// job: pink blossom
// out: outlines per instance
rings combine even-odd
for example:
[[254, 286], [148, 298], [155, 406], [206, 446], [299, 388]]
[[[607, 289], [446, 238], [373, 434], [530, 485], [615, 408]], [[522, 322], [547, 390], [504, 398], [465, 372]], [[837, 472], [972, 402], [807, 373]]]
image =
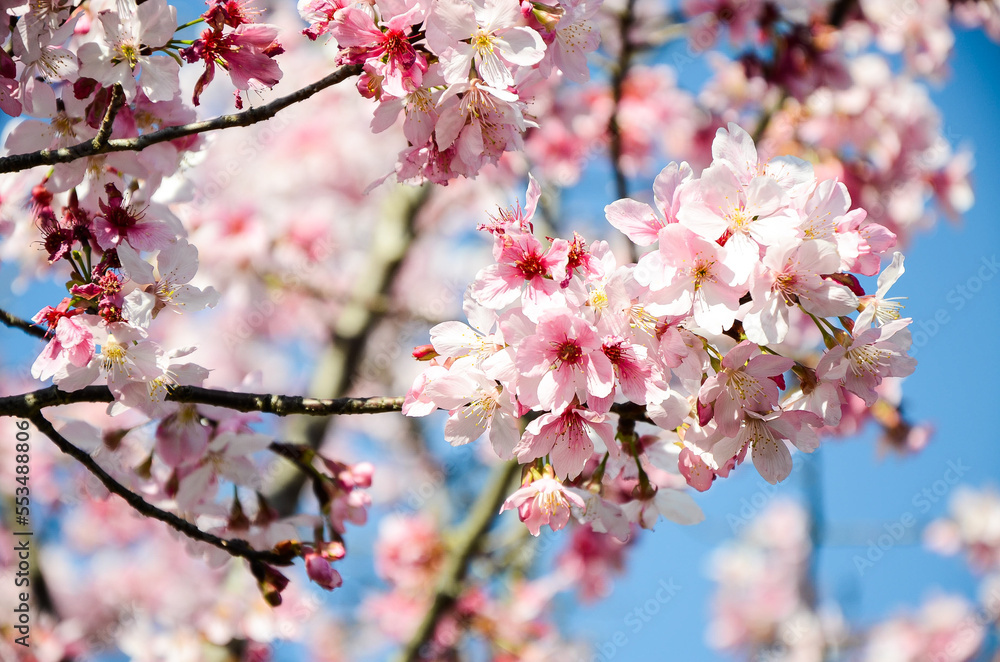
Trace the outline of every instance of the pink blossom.
[[166, 0], [149, 0], [137, 5], [135, 0], [118, 0], [119, 12], [104, 10], [98, 14], [102, 34], [95, 40], [82, 45], [78, 52], [81, 63], [79, 75], [95, 79], [107, 87], [120, 83], [129, 101], [136, 97], [137, 82], [151, 101], [168, 101], [179, 91], [179, 64], [172, 58], [164, 55], [156, 57], [146, 54], [167, 44], [177, 27], [176, 8], [167, 4]]
[[792, 156], [776, 157], [766, 162], [761, 162], [752, 137], [746, 130], [731, 121], [727, 128], [719, 128], [712, 144], [713, 165], [718, 164], [723, 165], [735, 175], [740, 186], [748, 190], [754, 187], [754, 180], [758, 177], [763, 177], [777, 184], [780, 190], [793, 199], [800, 198], [811, 190], [816, 182], [812, 166], [806, 161]]
[[836, 273], [840, 266], [840, 258], [835, 245], [827, 241], [813, 240], [802, 242], [787, 240], [770, 247], [761, 262], [754, 269], [749, 290], [754, 304], [744, 317], [743, 324], [747, 338], [760, 344], [783, 343], [789, 328], [789, 307], [798, 304], [805, 311], [821, 317], [845, 316], [855, 311], [858, 305], [857, 297], [846, 287], [822, 276]]
[[184, 240], [179, 240], [161, 249], [157, 254], [155, 267], [141, 258], [134, 248], [127, 243], [119, 243], [117, 251], [124, 275], [142, 289], [136, 289], [126, 296], [122, 314], [132, 323], [146, 328], [161, 310], [167, 309], [175, 313], [184, 311], [193, 312], [216, 305], [220, 295], [211, 286], [203, 290], [189, 284], [198, 269], [198, 249]]
[[563, 12], [554, 28], [554, 38], [546, 50], [546, 55], [550, 57], [552, 62], [569, 80], [580, 83], [586, 82], [590, 77], [587, 61], [587, 55], [598, 48], [600, 40], [600, 33], [596, 25], [590, 21], [600, 8], [600, 3], [593, 0], [569, 0], [558, 5]]
[[685, 447], [681, 451], [678, 457], [678, 467], [688, 484], [695, 489], [701, 492], [707, 491], [711, 486], [716, 477], [715, 473], [712, 469], [699, 454], [695, 453], [691, 448]]
[[423, 82], [428, 86], [415, 89], [399, 96], [383, 96], [375, 110], [371, 125], [373, 133], [385, 131], [397, 121], [400, 111], [404, 111], [403, 132], [405, 137], [411, 145], [424, 145], [431, 139], [439, 117], [438, 102], [442, 92], [435, 87], [444, 83], [439, 76], [429, 75]]
[[513, 508], [517, 508], [519, 516], [533, 536], [538, 536], [542, 525], [548, 524], [554, 532], [564, 528], [570, 517], [572, 504], [584, 509], [585, 503], [578, 495], [566, 489], [561, 482], [551, 477], [543, 476], [522, 487], [509, 496], [502, 505], [500, 512]]
[[890, 322], [880, 327], [872, 327], [864, 330], [844, 344], [839, 344], [824, 354], [816, 368], [817, 376], [825, 380], [842, 380], [847, 390], [861, 397], [870, 408], [878, 398], [875, 388], [886, 377], [904, 377], [910, 375], [916, 367], [916, 360], [906, 354], [912, 342], [910, 331], [906, 328], [913, 320], [906, 318]]
[[215, 494], [219, 476], [235, 484], [260, 489], [261, 477], [250, 455], [265, 449], [271, 442], [271, 437], [261, 434], [224, 431], [215, 436], [209, 444], [204, 455], [192, 469], [181, 472], [180, 485], [176, 498], [182, 508], [189, 508]]
[[524, 232], [507, 232], [495, 239], [500, 247], [500, 253], [496, 264], [484, 268], [477, 274], [472, 286], [472, 296], [486, 308], [501, 309], [517, 300], [525, 287], [524, 302], [534, 304], [534, 309], [539, 308], [543, 303], [558, 300], [559, 284], [565, 277], [566, 267], [570, 246], [565, 240], [556, 240], [547, 251], [543, 251], [541, 242], [532, 235]]
[[529, 423], [521, 440], [515, 447], [513, 453], [522, 464], [549, 454], [556, 476], [573, 478], [580, 474], [588, 460], [594, 452], [594, 445], [589, 436], [588, 431], [596, 432], [603, 441], [608, 451], [614, 458], [621, 454], [615, 442], [612, 426], [604, 420], [606, 415], [571, 405], [560, 414], [546, 413]]
[[490, 87], [503, 90], [515, 83], [510, 66], [532, 66], [544, 57], [545, 45], [537, 32], [519, 25], [521, 18], [520, 8], [517, 0], [438, 0], [433, 6], [427, 21], [427, 44], [441, 59], [445, 80], [450, 83], [459, 83], [468, 79], [471, 66], [475, 66], [477, 74]]
[[785, 479], [792, 470], [792, 460], [790, 452], [784, 440], [788, 440], [803, 452], [812, 452], [819, 444], [818, 435], [814, 427], [820, 424], [819, 417], [807, 411], [776, 411], [765, 413], [747, 410], [737, 435], [724, 437], [712, 447], [712, 455], [719, 463], [750, 450], [755, 468], [767, 482], [774, 484]]
[[703, 172], [700, 179], [694, 180], [683, 189], [681, 205], [677, 213], [678, 222], [708, 240], [721, 240], [731, 255], [731, 264], [740, 278], [746, 278], [760, 257], [763, 248], [787, 239], [793, 239], [799, 235], [798, 217], [788, 206], [789, 200], [787, 192], [771, 177], [757, 176], [744, 183], [726, 163], [717, 160]]
[[303, 30], [303, 34], [314, 41], [321, 35], [329, 32], [338, 13], [351, 4], [348, 0], [297, 0], [297, 10], [302, 18], [310, 23], [310, 27]]
[[658, 239], [659, 230], [667, 224], [676, 222], [681, 200], [681, 186], [692, 179], [692, 171], [689, 164], [672, 162], [659, 173], [654, 181], [653, 190], [656, 207], [656, 212], [649, 205], [627, 198], [616, 201], [605, 207], [605, 214], [610, 224], [621, 231], [634, 243], [640, 246], [649, 246]]
[[344, 582], [339, 572], [333, 568], [329, 560], [319, 553], [311, 552], [304, 555], [305, 565], [308, 577], [321, 587], [327, 590], [333, 590], [340, 587]]
[[[44, 381], [65, 370], [71, 365], [80, 368], [87, 366], [93, 358], [95, 350], [95, 343], [92, 332], [87, 326], [73, 320], [71, 316], [61, 315], [55, 323], [54, 335], [32, 365], [31, 373], [34, 378]], [[47, 307], [32, 319], [39, 323], [47, 310], [57, 310]]]
[[105, 188], [108, 201], [100, 200], [101, 213], [94, 218], [94, 234], [99, 245], [106, 251], [125, 241], [138, 250], [154, 250], [166, 246], [173, 237], [167, 225], [164, 221], [145, 218], [145, 210], [138, 208], [134, 202], [126, 200], [115, 184], [108, 183]]
[[455, 369], [428, 384], [424, 392], [426, 397], [442, 408], [452, 410], [445, 426], [445, 439], [453, 445], [467, 444], [487, 433], [498, 456], [504, 459], [512, 459], [512, 451], [519, 438], [516, 411], [510, 394], [480, 370], [471, 368], [464, 370]]
[[691, 496], [683, 491], [666, 487], [661, 487], [652, 495], [648, 498], [632, 500], [622, 506], [630, 520], [639, 524], [642, 528], [652, 530], [661, 516], [676, 523], [684, 525], [691, 525], [699, 523], [704, 520], [704, 513]]
[[157, 361], [157, 348], [154, 343], [148, 340], [145, 331], [122, 322], [114, 322], [94, 329], [95, 335], [94, 342], [101, 348], [85, 366], [79, 367], [67, 362], [58, 370], [52, 380], [64, 390], [70, 391], [89, 386], [102, 375], [106, 378], [108, 386], [117, 399], [122, 397], [123, 390], [133, 382], [148, 382], [161, 374]]
[[218, 25], [203, 31], [200, 37], [191, 46], [180, 51], [181, 56], [189, 63], [204, 62], [206, 69], [195, 84], [193, 96], [194, 105], [199, 105], [201, 93], [214, 78], [215, 67], [217, 63], [228, 71], [233, 86], [238, 90], [249, 90], [254, 83], [270, 88], [281, 80], [283, 73], [273, 58], [281, 54], [284, 50], [276, 40], [278, 33], [277, 27], [265, 24], [242, 23], [233, 29]]
[[424, 10], [420, 4], [415, 4], [406, 11], [376, 25], [369, 12], [353, 7], [347, 7], [338, 13], [330, 32], [342, 49], [347, 49], [341, 56], [345, 63], [369, 63], [375, 75], [382, 77], [381, 86], [391, 96], [400, 97], [415, 91], [421, 86], [423, 74], [428, 67], [425, 57], [416, 51], [409, 40], [410, 27], [422, 21]]
[[525, 105], [515, 93], [489, 85], [478, 78], [449, 84], [439, 101], [439, 115], [434, 134], [437, 150], [446, 151], [453, 147], [460, 163], [466, 169], [458, 171], [456, 163], [452, 166], [457, 171], [468, 176], [474, 176], [485, 163], [496, 162], [505, 151], [521, 147], [521, 135], [529, 125], [524, 116]]
[[736, 318], [740, 297], [746, 293], [745, 277], [738, 274], [730, 265], [729, 248], [703, 238], [681, 224], [669, 224], [661, 230], [659, 236], [659, 249], [641, 257], [633, 273], [638, 284], [651, 288], [650, 301], [644, 308], [652, 314], [686, 316], [693, 313], [696, 324], [713, 333], [719, 333], [730, 326]]
[[518, 347], [515, 363], [522, 376], [518, 384], [518, 399], [529, 407], [538, 405], [557, 414], [563, 411], [577, 398], [583, 403], [589, 395], [599, 398], [610, 395], [614, 382], [614, 373], [612, 363], [601, 349], [601, 341], [593, 327], [567, 309], [556, 309], [542, 315], [535, 334], [524, 339]]
[[883, 226], [868, 220], [866, 212], [861, 209], [857, 209], [844, 217], [837, 227], [837, 237], [838, 249], [842, 258], [841, 270], [854, 272], [870, 276], [878, 273], [881, 256], [896, 244], [896, 235]]
[[180, 404], [175, 412], [163, 418], [156, 427], [156, 453], [167, 465], [174, 468], [199, 461], [207, 449], [211, 435], [211, 430], [203, 421], [203, 417], [195, 405]]
[[601, 349], [612, 365], [614, 373], [623, 395], [633, 402], [644, 404], [655, 401], [662, 396], [663, 389], [654, 384], [653, 370], [647, 356], [647, 349], [644, 345], [631, 344], [619, 336], [609, 336], [604, 338]]
[[881, 326], [889, 322], [900, 319], [900, 311], [903, 307], [896, 298], [886, 298], [887, 292], [904, 272], [904, 258], [901, 253], [895, 252], [891, 263], [879, 276], [877, 280], [877, 290], [875, 296], [867, 296], [860, 298], [863, 309], [855, 323], [855, 333], [869, 327], [874, 322]]

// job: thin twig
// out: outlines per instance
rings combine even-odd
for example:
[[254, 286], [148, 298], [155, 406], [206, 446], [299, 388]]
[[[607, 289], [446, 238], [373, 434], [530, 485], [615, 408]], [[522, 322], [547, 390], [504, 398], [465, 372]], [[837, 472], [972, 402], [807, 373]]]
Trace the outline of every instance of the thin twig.
[[479, 551], [485, 535], [496, 516], [520, 467], [516, 462], [508, 462], [495, 468], [489, 485], [480, 495], [467, 518], [462, 524], [440, 575], [431, 605], [418, 628], [398, 658], [400, 662], [416, 662], [426, 657], [422, 649], [431, 640], [438, 624], [460, 595], [472, 560]]
[[857, 0], [837, 0], [832, 4], [829, 20], [829, 24], [834, 27], [842, 27], [846, 21], [858, 8], [858, 4]]
[[[625, 8], [619, 16], [619, 24], [620, 52], [612, 74], [611, 87], [613, 106], [608, 125], [610, 161], [615, 182], [616, 199], [626, 198], [628, 191], [626, 178], [622, 165], [623, 145], [619, 118], [624, 85], [635, 53], [635, 45], [632, 40], [631, 33], [635, 18], [635, 0], [627, 0]], [[637, 246], [629, 241], [628, 246], [631, 261], [636, 262], [639, 257]]]
[[219, 548], [233, 556], [245, 558], [250, 561], [286, 566], [291, 564], [289, 558], [269, 550], [257, 550], [251, 547], [248, 542], [240, 539], [226, 539], [203, 531], [195, 525], [172, 513], [160, 509], [148, 503], [141, 497], [120, 483], [103, 469], [87, 452], [77, 447], [60, 434], [39, 412], [26, 417], [62, 451], [85, 466], [112, 493], [121, 497], [134, 509], [143, 515], [163, 522], [190, 538]]
[[17, 328], [28, 334], [40, 339], [46, 339], [46, 330], [42, 327], [35, 325], [28, 321], [14, 315], [0, 308], [0, 322], [11, 328]]
[[111, 135], [115, 118], [119, 110], [125, 101], [124, 92], [121, 85], [117, 83], [112, 86], [112, 91], [107, 110], [96, 135], [91, 142], [94, 149], [99, 150], [106, 146]]
[[361, 72], [361, 65], [348, 65], [340, 68], [329, 75], [288, 95], [261, 106], [255, 107], [239, 113], [224, 115], [211, 119], [178, 126], [171, 126], [133, 138], [108, 140], [102, 147], [95, 147], [94, 141], [87, 141], [70, 147], [53, 150], [43, 150], [0, 158], [0, 173], [15, 172], [38, 166], [69, 162], [85, 157], [120, 151], [140, 151], [151, 145], [205, 132], [241, 126], [248, 126], [269, 119], [288, 106], [306, 99], [325, 89]]
[[611, 87], [613, 106], [608, 128], [610, 140], [610, 155], [616, 189], [616, 197], [620, 199], [627, 196], [627, 182], [621, 164], [623, 148], [619, 115], [623, 92], [624, 83], [627, 77], [635, 51], [635, 47], [631, 38], [631, 33], [635, 17], [634, 12], [635, 0], [627, 0], [626, 6], [620, 15], [618, 24], [621, 49], [612, 74]]

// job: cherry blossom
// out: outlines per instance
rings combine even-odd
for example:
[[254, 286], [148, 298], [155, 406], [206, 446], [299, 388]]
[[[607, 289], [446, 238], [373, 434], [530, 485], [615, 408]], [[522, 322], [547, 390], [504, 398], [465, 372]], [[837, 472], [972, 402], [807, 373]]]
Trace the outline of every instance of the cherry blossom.
[[457, 83], [468, 79], [470, 67], [475, 66], [476, 72], [489, 87], [504, 90], [515, 82], [509, 66], [529, 66], [541, 60], [544, 55], [545, 46], [537, 32], [519, 25], [521, 15], [518, 4], [513, 0], [437, 0], [427, 21], [427, 38], [429, 47], [441, 58], [444, 76], [449, 83]]
[[866, 329], [846, 344], [839, 344], [825, 354], [817, 367], [817, 376], [821, 379], [841, 379], [848, 390], [862, 398], [869, 407], [874, 403], [877, 396], [874, 389], [885, 377], [905, 377], [912, 373], [916, 365], [916, 359], [906, 355], [912, 341], [908, 326], [912, 320], [906, 318], [893, 321], [881, 326]]
[[179, 90], [178, 76], [179, 66], [175, 60], [165, 56], [154, 57], [146, 53], [164, 47], [177, 28], [176, 9], [163, 0], [149, 0], [138, 6], [134, 0], [117, 0], [116, 10], [103, 10], [98, 15], [98, 24], [102, 29], [96, 39], [81, 46], [79, 52], [81, 62], [80, 75], [95, 79], [105, 86], [120, 85], [129, 101], [136, 96], [137, 84], [151, 101], [169, 101]]
[[567, 490], [561, 482], [551, 477], [541, 476], [513, 493], [504, 501], [500, 512], [510, 509], [517, 509], [520, 518], [525, 524], [532, 535], [538, 536], [541, 526], [547, 524], [555, 531], [565, 527], [570, 518], [572, 504], [584, 509], [585, 503], [578, 495]]

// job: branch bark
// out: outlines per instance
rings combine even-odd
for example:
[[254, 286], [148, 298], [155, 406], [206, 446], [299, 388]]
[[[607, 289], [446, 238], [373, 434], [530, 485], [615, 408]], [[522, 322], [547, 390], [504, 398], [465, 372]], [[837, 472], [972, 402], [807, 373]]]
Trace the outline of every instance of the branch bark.
[[[233, 392], [192, 386], [174, 386], [165, 397], [167, 401], [212, 405], [243, 412], [254, 411], [282, 416], [298, 414], [317, 416], [356, 414], [366, 414], [401, 411], [404, 397], [382, 396], [363, 398], [350, 398], [320, 399], [295, 396]], [[0, 397], [0, 416], [30, 418], [47, 407], [86, 402], [111, 403], [115, 398], [108, 387], [97, 385], [70, 392], [63, 392], [54, 385], [46, 388], [19, 395]]]
[[140, 151], [151, 145], [205, 132], [250, 125], [269, 119], [288, 106], [306, 99], [323, 90], [361, 72], [362, 65], [350, 65], [342, 67], [325, 77], [290, 94], [263, 105], [239, 113], [223, 115], [212, 119], [176, 126], [171, 126], [133, 138], [100, 141], [96, 138], [70, 147], [53, 150], [43, 150], [0, 158], [0, 173], [16, 172], [38, 166], [70, 162], [78, 159], [107, 153], [125, 151]]
[[610, 156], [616, 189], [616, 195], [618, 199], [625, 198], [627, 194], [627, 182], [621, 166], [621, 159], [623, 149], [621, 131], [619, 121], [619, 113], [623, 92], [623, 87], [636, 49], [631, 38], [631, 33], [635, 18], [635, 0], [627, 0], [626, 6], [620, 15], [618, 23], [620, 44], [620, 52], [612, 74], [611, 87], [613, 106], [608, 128], [610, 140]]
[[9, 327], [20, 329], [26, 333], [40, 339], [46, 339], [46, 331], [45, 329], [30, 322], [14, 315], [4, 310], [0, 309], [0, 322]]
[[[253, 411], [281, 416], [299, 415], [320, 416], [371, 414], [401, 411], [405, 396], [348, 397], [324, 399], [285, 395], [245, 393], [191, 386], [174, 386], [164, 399], [174, 402], [211, 405], [243, 412]], [[107, 386], [97, 385], [66, 393], [53, 385], [42, 389], [17, 395], [0, 397], [0, 417], [32, 418], [45, 408], [78, 403], [112, 403], [115, 397]], [[611, 412], [625, 419], [653, 423], [646, 415], [644, 406], [629, 402], [612, 404]]]

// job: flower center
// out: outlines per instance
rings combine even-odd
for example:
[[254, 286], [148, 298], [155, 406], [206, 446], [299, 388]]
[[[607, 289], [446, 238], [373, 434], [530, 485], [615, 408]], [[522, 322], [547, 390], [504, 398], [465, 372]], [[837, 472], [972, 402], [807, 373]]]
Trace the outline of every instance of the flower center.
[[515, 265], [519, 270], [525, 280], [530, 280], [538, 276], [544, 275], [546, 271], [539, 255], [535, 253], [525, 253], [521, 259], [515, 262]]
[[124, 374], [127, 378], [130, 373], [127, 363], [127, 352], [125, 347], [115, 339], [113, 335], [109, 335], [107, 340], [102, 348], [103, 364], [104, 369], [109, 373], [114, 372]]
[[471, 38], [471, 43], [480, 55], [493, 52], [495, 38], [488, 32], [480, 28]]
[[712, 270], [716, 261], [703, 258], [699, 255], [695, 260], [695, 264], [691, 269], [691, 275], [694, 280], [694, 286], [697, 291], [706, 281], [710, 283], [716, 280]]
[[730, 372], [728, 383], [730, 388], [730, 392], [734, 394], [741, 403], [759, 401], [760, 397], [763, 392], [760, 382], [752, 376], [741, 370]]
[[554, 343], [558, 347], [557, 356], [557, 360], [561, 363], [578, 364], [583, 354], [581, 346], [572, 341], [568, 340], [560, 344]]
[[876, 347], [872, 344], [869, 344], [850, 349], [846, 353], [847, 358], [850, 360], [852, 372], [859, 377], [865, 375], [875, 376], [882, 365], [885, 358], [889, 356], [890, 352]]

